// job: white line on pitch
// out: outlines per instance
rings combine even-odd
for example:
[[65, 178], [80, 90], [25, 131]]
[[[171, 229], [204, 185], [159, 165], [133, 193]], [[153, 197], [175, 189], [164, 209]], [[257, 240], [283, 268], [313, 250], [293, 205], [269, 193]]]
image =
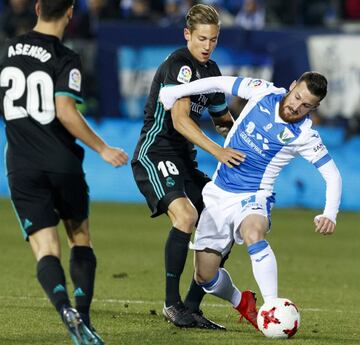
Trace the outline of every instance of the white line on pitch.
[[[99, 303], [110, 304], [129, 304], [158, 305], [162, 306], [164, 301], [156, 301], [134, 300], [110, 299], [99, 299], [93, 298], [93, 302]], [[18, 296], [20, 297], [12, 296], [0, 296], [0, 299], [5, 300], [44, 300], [49, 300], [45, 297], [25, 296]], [[346, 311], [337, 309], [338, 310], [331, 309], [331, 310], [319, 308], [300, 308], [301, 311], [308, 312], [333, 312], [342, 313]], [[202, 303], [203, 306], [212, 307], [229, 308], [231, 304], [210, 303]], [[358, 314], [360, 311], [348, 311], [347, 309], [346, 313], [354, 313]]]

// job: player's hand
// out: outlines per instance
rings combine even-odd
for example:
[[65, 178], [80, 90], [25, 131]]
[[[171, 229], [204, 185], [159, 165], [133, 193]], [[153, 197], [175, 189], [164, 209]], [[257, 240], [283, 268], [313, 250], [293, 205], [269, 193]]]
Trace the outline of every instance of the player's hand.
[[162, 87], [159, 93], [159, 100], [163, 105], [165, 109], [166, 110], [170, 110], [173, 106], [175, 102], [176, 102], [178, 98], [171, 89], [173, 88], [171, 87]]
[[331, 220], [323, 215], [319, 215], [314, 218], [315, 230], [315, 232], [317, 232], [324, 235], [330, 235], [334, 233], [335, 231], [336, 224]]
[[240, 151], [227, 147], [226, 148], [220, 147], [214, 155], [216, 159], [220, 162], [225, 164], [230, 168], [232, 168], [241, 164], [245, 160], [246, 156], [246, 154], [245, 154]]
[[100, 153], [101, 157], [107, 162], [111, 164], [111, 165], [115, 167], [119, 167], [127, 164], [128, 160], [128, 156], [126, 152], [122, 149], [121, 148], [106, 146]]

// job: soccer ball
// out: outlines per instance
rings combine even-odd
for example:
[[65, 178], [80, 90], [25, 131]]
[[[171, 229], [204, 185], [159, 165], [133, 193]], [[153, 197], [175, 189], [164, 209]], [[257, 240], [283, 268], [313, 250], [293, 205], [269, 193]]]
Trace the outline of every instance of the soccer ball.
[[259, 329], [266, 337], [273, 338], [289, 338], [295, 335], [300, 325], [300, 314], [298, 309], [295, 304], [288, 299], [284, 298], [275, 298], [270, 300], [263, 304], [258, 313], [257, 320], [258, 325]]

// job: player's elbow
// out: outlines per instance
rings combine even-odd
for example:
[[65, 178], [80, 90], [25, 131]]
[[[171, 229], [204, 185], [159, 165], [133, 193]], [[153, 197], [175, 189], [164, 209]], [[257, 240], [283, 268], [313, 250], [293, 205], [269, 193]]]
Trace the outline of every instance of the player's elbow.
[[67, 113], [66, 109], [62, 108], [58, 108], [57, 106], [56, 111], [56, 115], [59, 121], [62, 122], [66, 121], [66, 113]]

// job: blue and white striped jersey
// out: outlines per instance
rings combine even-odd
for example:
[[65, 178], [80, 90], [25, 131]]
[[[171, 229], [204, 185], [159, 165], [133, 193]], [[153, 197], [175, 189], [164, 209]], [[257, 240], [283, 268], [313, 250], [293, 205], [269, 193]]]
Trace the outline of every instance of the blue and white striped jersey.
[[230, 192], [254, 192], [261, 189], [272, 192], [275, 181], [281, 170], [285, 166], [296, 156], [300, 155], [315, 166], [319, 168], [331, 159], [317, 131], [311, 128], [312, 122], [308, 116], [298, 123], [288, 123], [282, 120], [279, 115], [279, 103], [288, 91], [283, 88], [277, 88], [271, 83], [263, 80], [238, 77], [232, 87], [232, 95], [249, 100], [229, 133], [223, 147], [230, 147], [243, 152], [247, 155], [245, 161], [238, 166], [231, 168], [219, 162], [213, 178], [214, 183], [221, 188]]

